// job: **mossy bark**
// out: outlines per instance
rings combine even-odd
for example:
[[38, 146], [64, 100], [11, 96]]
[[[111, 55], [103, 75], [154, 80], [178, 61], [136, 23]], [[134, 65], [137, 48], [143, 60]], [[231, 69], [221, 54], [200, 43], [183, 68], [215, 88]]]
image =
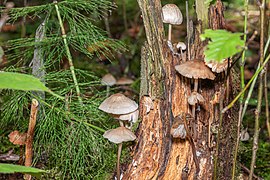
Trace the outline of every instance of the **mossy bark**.
[[[231, 72], [228, 77], [228, 83], [224, 73], [218, 74], [214, 81], [206, 80], [202, 80], [199, 86], [200, 92], [206, 100], [196, 112], [196, 116], [195, 120], [188, 123], [191, 129], [195, 127], [196, 133], [196, 137], [192, 137], [195, 144], [200, 171], [197, 174], [193, 154], [189, 140], [180, 140], [172, 139], [170, 132], [174, 119], [179, 114], [191, 112], [191, 106], [188, 106], [187, 97], [190, 95], [193, 84], [190, 80], [180, 76], [175, 70], [175, 66], [185, 60], [171, 52], [163, 38], [164, 38], [163, 27], [161, 20], [161, 9], [160, 0], [138, 0], [143, 16], [147, 40], [145, 44], [142, 48], [142, 55], [141, 59], [142, 71], [141, 93], [140, 100], [140, 115], [142, 120], [137, 133], [137, 142], [134, 148], [134, 153], [132, 162], [124, 175], [123, 179], [212, 179], [214, 170], [213, 160], [216, 150], [217, 135], [214, 129], [220, 122], [219, 115], [220, 109], [231, 100], [235, 93], [234, 81], [234, 73]], [[234, 145], [235, 133], [230, 133], [236, 129], [237, 116], [235, 118], [235, 108], [223, 115], [218, 158], [218, 179], [230, 179]], [[216, 6], [211, 7], [209, 11], [209, 26], [214, 29], [224, 28], [225, 24], [223, 16], [223, 7], [221, 2], [218, 0]], [[194, 42], [191, 46], [191, 55], [192, 59], [203, 59], [203, 50], [206, 42], [201, 42], [199, 36], [199, 31], [195, 28]], [[149, 113], [147, 111], [146, 100], [149, 96], [152, 99], [153, 105]], [[218, 102], [213, 103], [214, 96], [219, 96]], [[226, 84], [230, 84], [227, 89]], [[209, 128], [211, 131], [209, 135]]]

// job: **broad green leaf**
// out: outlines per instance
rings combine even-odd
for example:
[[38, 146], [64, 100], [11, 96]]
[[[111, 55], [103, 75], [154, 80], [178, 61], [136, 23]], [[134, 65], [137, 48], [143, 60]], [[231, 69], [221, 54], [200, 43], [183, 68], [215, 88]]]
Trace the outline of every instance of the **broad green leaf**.
[[207, 38], [211, 39], [210, 40], [204, 52], [206, 62], [212, 61], [221, 62], [221, 61], [230, 57], [240, 52], [243, 48], [245, 43], [241, 38], [242, 33], [232, 33], [225, 30], [215, 30], [207, 29], [204, 34], [201, 34], [201, 39], [204, 40]]
[[39, 169], [31, 167], [21, 166], [20, 165], [8, 164], [0, 163], [0, 173], [8, 173], [6, 174], [13, 173], [20, 173], [29, 174], [36, 177], [41, 177], [42, 173], [45, 173], [46, 171]]
[[43, 91], [50, 92], [50, 90], [38, 79], [30, 75], [18, 73], [8, 72], [0, 72], [0, 89], [11, 89], [29, 91]]

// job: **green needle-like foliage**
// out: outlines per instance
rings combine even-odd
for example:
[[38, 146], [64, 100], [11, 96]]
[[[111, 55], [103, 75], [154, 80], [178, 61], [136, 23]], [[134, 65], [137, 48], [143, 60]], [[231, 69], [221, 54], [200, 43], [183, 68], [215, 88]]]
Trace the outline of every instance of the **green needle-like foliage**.
[[[11, 9], [9, 13], [12, 22], [17, 21], [20, 17], [26, 16], [36, 21], [43, 22], [46, 29], [44, 38], [39, 41], [32, 36], [28, 38], [22, 38], [8, 41], [6, 44], [8, 50], [7, 54], [7, 58], [12, 67], [5, 69], [5, 71], [31, 73], [31, 62], [33, 58], [35, 49], [39, 48], [39, 52], [44, 59], [44, 67], [39, 67], [46, 71], [45, 78], [45, 85], [56, 94], [66, 97], [65, 101], [46, 93], [45, 99], [41, 99], [30, 92], [4, 90], [0, 92], [3, 102], [0, 107], [0, 125], [1, 133], [7, 134], [14, 130], [27, 131], [29, 117], [31, 98], [35, 97], [39, 100], [40, 106], [37, 125], [35, 133], [35, 163], [40, 163], [52, 172], [56, 171], [56, 174], [51, 177], [43, 177], [46, 179], [53, 179], [57, 178], [66, 179], [108, 179], [107, 175], [113, 171], [116, 159], [115, 157], [116, 147], [112, 145], [102, 137], [102, 131], [117, 125], [105, 114], [100, 112], [98, 109], [99, 104], [104, 100], [105, 92], [100, 91], [100, 79], [91, 72], [74, 68], [76, 74], [81, 93], [83, 105], [77, 102], [75, 86], [70, 70], [61, 70], [60, 64], [67, 56], [60, 28], [56, 14], [54, 2], [37, 6]], [[113, 4], [109, 1], [105, 0], [65, 0], [57, 3], [60, 14], [65, 25], [66, 35], [67, 42], [72, 54], [80, 52], [86, 58], [93, 58], [101, 56], [109, 57], [113, 57], [113, 52], [125, 50], [123, 44], [117, 40], [109, 39], [104, 31], [95, 26], [94, 22], [109, 10], [114, 8]]]

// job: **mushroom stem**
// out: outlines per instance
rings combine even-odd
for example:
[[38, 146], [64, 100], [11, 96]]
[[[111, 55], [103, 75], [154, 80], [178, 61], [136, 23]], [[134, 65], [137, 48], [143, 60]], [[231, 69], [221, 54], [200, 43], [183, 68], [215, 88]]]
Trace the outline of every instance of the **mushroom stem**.
[[[195, 141], [197, 138], [196, 123], [197, 122], [194, 122], [193, 128], [194, 136]], [[198, 79], [193, 80], [195, 81], [194, 84], [194, 92], [197, 92], [198, 88]], [[196, 121], [195, 115], [196, 105], [196, 104], [192, 106], [192, 113], [194, 120], [195, 121]]]
[[106, 88], [106, 97], [109, 97], [110, 88], [111, 87], [107, 85]]
[[120, 159], [122, 147], [122, 143], [120, 143], [119, 145], [118, 143], [118, 148], [117, 163], [117, 180], [120, 180]]
[[120, 126], [123, 127], [124, 127], [124, 125], [123, 121], [122, 121], [119, 119]]
[[[195, 79], [194, 82], [194, 92], [197, 92], [198, 88], [198, 79]], [[193, 107], [192, 105], [192, 113], [194, 120], [195, 118], [195, 113], [196, 103]]]
[[186, 61], [184, 58], [182, 48], [180, 46], [180, 52], [183, 63], [184, 62]]
[[170, 23], [169, 25], [168, 38], [169, 41], [171, 41], [171, 38], [172, 26]]

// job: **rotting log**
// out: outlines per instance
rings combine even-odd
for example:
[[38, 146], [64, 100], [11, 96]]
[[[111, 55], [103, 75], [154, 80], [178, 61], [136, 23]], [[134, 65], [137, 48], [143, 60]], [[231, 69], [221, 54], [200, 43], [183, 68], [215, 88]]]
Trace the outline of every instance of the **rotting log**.
[[[220, 109], [231, 100], [236, 93], [237, 88], [233, 86], [237, 84], [234, 72], [229, 73], [227, 78], [224, 73], [218, 74], [214, 81], [206, 80], [202, 80], [200, 86], [200, 92], [205, 99], [204, 103], [196, 113], [196, 117], [194, 121], [189, 123], [191, 127], [196, 127], [197, 134], [197, 138], [193, 138], [195, 145], [200, 170], [197, 174], [193, 154], [189, 140], [180, 140], [172, 139], [170, 133], [170, 129], [176, 116], [182, 113], [187, 113], [191, 111], [187, 101], [187, 96], [190, 95], [193, 84], [189, 79], [184, 78], [177, 74], [174, 67], [182, 62], [181, 56], [174, 55], [163, 40], [164, 36], [163, 27], [161, 19], [161, 9], [160, 0], [137, 0], [141, 9], [147, 38], [147, 41], [142, 48], [141, 61], [141, 80], [140, 111], [141, 121], [137, 134], [137, 142], [133, 149], [134, 153], [132, 161], [124, 174], [123, 179], [169, 179], [213, 179], [213, 160], [216, 153], [216, 149], [217, 135], [215, 131], [220, 121], [219, 116]], [[237, 118], [234, 116], [236, 109], [232, 109], [223, 116], [222, 120], [218, 159], [218, 179], [231, 179], [231, 171], [235, 133]], [[215, 29], [220, 29], [225, 28], [225, 22], [223, 16], [223, 7], [221, 1], [218, 0], [215, 6], [210, 7], [209, 12], [209, 27]], [[201, 42], [199, 37], [201, 30], [194, 29], [194, 42], [191, 46], [191, 55], [192, 59], [203, 59], [203, 50], [206, 42]], [[146, 101], [150, 97], [153, 103], [150, 112], [147, 112]], [[218, 96], [218, 102], [213, 103], [213, 98]], [[228, 78], [230, 87], [226, 88], [226, 82]], [[210, 128], [211, 132], [210, 137], [208, 132]], [[196, 28], [200, 28], [200, 24]]]

